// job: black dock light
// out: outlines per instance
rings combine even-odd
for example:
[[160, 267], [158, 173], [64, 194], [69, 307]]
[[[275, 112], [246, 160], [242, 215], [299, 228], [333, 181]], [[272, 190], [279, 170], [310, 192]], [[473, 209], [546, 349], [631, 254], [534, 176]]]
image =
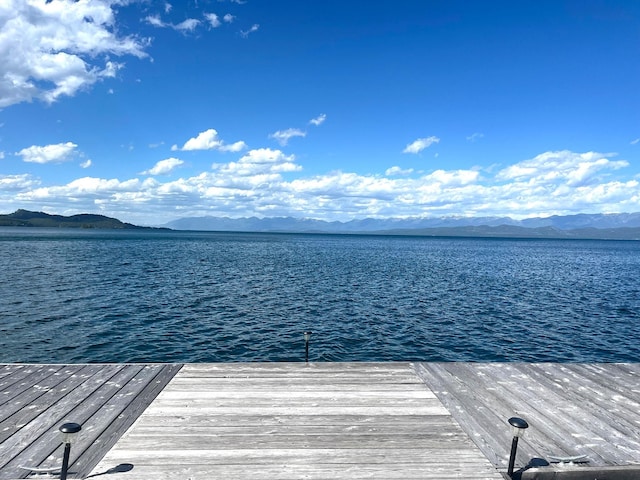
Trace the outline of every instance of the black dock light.
[[512, 427], [513, 435], [511, 450], [509, 461], [508, 470], [507, 472], [510, 478], [513, 474], [516, 453], [517, 451], [518, 439], [524, 435], [525, 431], [529, 426], [527, 422], [523, 418], [513, 417], [507, 420]]
[[77, 434], [81, 429], [81, 425], [74, 423], [65, 423], [58, 429], [63, 433], [63, 438], [62, 442], [65, 446], [64, 448], [63, 461], [60, 476], [60, 480], [66, 480], [68, 471], [70, 454], [71, 444], [75, 439]]
[[304, 335], [305, 347], [305, 362], [307, 362], [308, 364], [309, 356], [309, 342], [312, 332], [310, 331], [305, 331], [303, 335]]

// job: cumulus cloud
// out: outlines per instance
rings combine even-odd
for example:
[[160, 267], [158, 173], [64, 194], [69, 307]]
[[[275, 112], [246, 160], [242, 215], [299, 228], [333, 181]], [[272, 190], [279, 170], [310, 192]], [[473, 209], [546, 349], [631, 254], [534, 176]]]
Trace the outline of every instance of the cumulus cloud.
[[19, 175], [0, 175], [0, 192], [13, 192], [33, 188], [39, 185], [39, 182], [32, 177], [31, 175], [27, 174], [23, 174]]
[[496, 176], [497, 180], [526, 182], [531, 185], [542, 185], [557, 184], [562, 182], [571, 187], [585, 185], [590, 183], [602, 181], [602, 173], [612, 170], [616, 170], [628, 166], [628, 162], [623, 160], [616, 161], [606, 158], [609, 156], [595, 152], [575, 153], [567, 150], [546, 152], [537, 156], [532, 159], [519, 162], [500, 171]]
[[40, 1], [6, 0], [0, 7], [0, 64], [2, 68], [0, 79], [0, 108], [37, 99], [51, 103], [63, 96], [70, 96], [104, 78], [114, 76], [123, 65], [110, 59], [114, 56], [134, 56], [140, 58], [147, 56], [144, 50], [148, 44], [148, 40], [133, 36], [119, 36], [112, 6], [118, 3], [114, 0], [76, 1], [72, 0]]
[[92, 161], [89, 159], [85, 161], [81, 163], [80, 162], [80, 167], [84, 169], [88, 168], [92, 165]]
[[227, 23], [232, 23], [234, 20], [235, 18], [236, 17], [230, 14], [225, 14], [223, 18], [223, 20]]
[[44, 164], [47, 163], [60, 163], [69, 160], [77, 147], [77, 145], [71, 142], [67, 142], [65, 143], [54, 144], [43, 146], [36, 146], [36, 145], [23, 149], [16, 153], [16, 155], [21, 156], [24, 162]]
[[640, 143], [640, 138], [637, 138], [630, 142], [631, 145], [635, 145], [639, 143]]
[[403, 153], [411, 153], [416, 154], [427, 148], [435, 143], [439, 143], [440, 139], [435, 136], [431, 136], [424, 138], [420, 138], [409, 144], [406, 147], [403, 151]]
[[291, 138], [296, 137], [306, 137], [306, 132], [296, 128], [288, 128], [290, 129], [280, 131], [276, 131], [275, 133], [269, 135], [269, 138], [275, 139], [281, 146], [286, 146]]
[[182, 160], [172, 157], [157, 162], [152, 168], [141, 172], [141, 174], [146, 175], [165, 175], [171, 172], [178, 167], [184, 163]]
[[245, 177], [267, 174], [277, 174], [285, 172], [292, 172], [301, 170], [300, 166], [296, 164], [294, 155], [285, 155], [282, 151], [265, 148], [251, 150], [236, 162], [232, 162], [225, 164], [214, 164], [213, 169], [223, 173]]
[[326, 119], [326, 114], [321, 114], [315, 118], [311, 119], [309, 123], [314, 125], [317, 126], [321, 125]]
[[[509, 215], [515, 218], [557, 214], [640, 211], [640, 182], [636, 179], [625, 179], [619, 176], [629, 162], [615, 159], [615, 155], [592, 152], [580, 153], [567, 151], [544, 152], [533, 158], [508, 165], [496, 172], [492, 169], [439, 169], [428, 172], [410, 172], [397, 167], [387, 168], [386, 175], [336, 171], [324, 174], [304, 177], [295, 157], [274, 149], [253, 149], [233, 161], [213, 165], [211, 170], [190, 177], [161, 181], [156, 177], [123, 180], [86, 177], [61, 185], [41, 185], [40, 181], [29, 176], [0, 176], [0, 203], [21, 208], [31, 204], [40, 209], [67, 209], [72, 201], [73, 208], [88, 211], [100, 210], [134, 223], [159, 224], [176, 217], [208, 215], [233, 216], [270, 215], [342, 220], [367, 217], [437, 216], [446, 215], [489, 216]], [[286, 173], [296, 173], [288, 179]]]
[[183, 150], [181, 151], [202, 150], [216, 150], [228, 152], [238, 152], [248, 147], [243, 141], [238, 141], [232, 144], [227, 145], [222, 140], [218, 138], [218, 132], [214, 129], [209, 129], [202, 132], [197, 136], [190, 139], [181, 147], [174, 145], [171, 148], [172, 151]]
[[402, 168], [398, 166], [394, 166], [389, 168], [385, 171], [385, 175], [388, 176], [393, 176], [410, 175], [414, 173], [414, 169], [411, 168], [407, 169], [402, 169]]
[[260, 25], [258, 24], [253, 24], [248, 30], [244, 31], [242, 31], [241, 29], [240, 34], [243, 38], [247, 38], [250, 34], [259, 30]]

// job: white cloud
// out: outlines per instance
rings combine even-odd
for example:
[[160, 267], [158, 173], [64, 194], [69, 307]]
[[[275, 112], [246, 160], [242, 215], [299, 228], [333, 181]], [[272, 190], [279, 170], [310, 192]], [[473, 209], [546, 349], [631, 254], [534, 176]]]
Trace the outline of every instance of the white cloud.
[[133, 36], [119, 36], [112, 5], [114, 0], [75, 1], [71, 0], [41, 1], [5, 0], [0, 7], [0, 63], [3, 72], [0, 78], [0, 108], [37, 99], [50, 103], [56, 101], [63, 95], [70, 96], [106, 77], [113, 77], [122, 65], [109, 60], [113, 56], [134, 56], [140, 58], [147, 56], [144, 50], [149, 41]]
[[0, 160], [5, 158], [5, 155], [3, 151], [0, 151]]
[[172, 157], [157, 162], [151, 169], [141, 172], [141, 174], [146, 175], [164, 175], [169, 173], [184, 163], [182, 160]]
[[209, 129], [202, 132], [196, 137], [190, 139], [180, 148], [176, 145], [171, 146], [171, 151], [184, 150], [182, 151], [200, 150], [216, 150], [234, 152], [238, 152], [248, 147], [243, 141], [236, 142], [230, 145], [226, 145], [223, 141], [218, 138], [218, 132], [214, 129]]
[[172, 5], [168, 3], [165, 3], [165, 7], [164, 9], [165, 13], [169, 13], [172, 9]]
[[[22, 208], [32, 205], [36, 208], [62, 211], [70, 207], [82, 211], [103, 211], [123, 220], [143, 224], [160, 224], [177, 217], [211, 215], [238, 217], [255, 215], [286, 216], [340, 220], [368, 217], [440, 216], [445, 215], [494, 216], [509, 215], [515, 218], [557, 214], [640, 211], [640, 181], [620, 178], [621, 171], [628, 163], [623, 160], [615, 160], [611, 154], [560, 152], [544, 152], [531, 159], [512, 164], [494, 174], [491, 166], [485, 169], [437, 170], [425, 173], [413, 172], [396, 167], [389, 168], [386, 175], [337, 171], [308, 177], [300, 176], [301, 168], [293, 155], [285, 155], [282, 151], [263, 148], [251, 150], [234, 161], [213, 165], [211, 170], [190, 177], [161, 181], [156, 177], [123, 180], [86, 177], [61, 185], [42, 185], [39, 180], [29, 176], [0, 176], [0, 204]], [[294, 178], [285, 178], [287, 173], [295, 173]], [[560, 173], [552, 174], [557, 167]]]
[[33, 163], [38, 163], [42, 164], [49, 163], [57, 163], [69, 160], [77, 146], [77, 145], [71, 142], [64, 143], [54, 144], [43, 146], [33, 146], [23, 149], [15, 154], [22, 157], [23, 161]]
[[156, 14], [157, 15], [150, 15], [146, 17], [145, 16], [145, 21], [151, 25], [159, 28], [163, 28], [168, 26], [168, 24], [166, 24], [161, 20], [160, 16]]
[[203, 15], [212, 28], [217, 28], [221, 26], [223, 21], [226, 23], [232, 23], [235, 18], [232, 14], [226, 14], [222, 17], [222, 21], [217, 14], [213, 13], [206, 13]]
[[25, 174], [19, 175], [0, 175], [0, 192], [11, 192], [34, 188], [39, 185], [39, 182], [34, 179], [31, 175]]
[[176, 25], [173, 25], [173, 28], [179, 31], [184, 32], [190, 32], [194, 30], [201, 23], [198, 19], [189, 18]]
[[629, 165], [625, 160], [613, 161], [606, 157], [611, 156], [595, 152], [577, 153], [566, 151], [546, 152], [537, 156], [532, 159], [519, 162], [500, 171], [496, 176], [497, 180], [526, 182], [531, 185], [551, 185], [564, 182], [569, 186], [574, 187], [601, 181], [601, 172], [620, 169]]
[[92, 165], [92, 161], [89, 159], [87, 159], [87, 160], [81, 163], [80, 162], [80, 167], [84, 169], [88, 168]]
[[177, 24], [170, 23], [163, 21], [159, 15], [155, 14], [147, 16], [144, 20], [149, 24], [155, 27], [160, 28], [171, 28], [177, 31], [184, 33], [193, 31], [200, 25], [201, 21], [193, 18], [189, 18]]
[[389, 168], [385, 171], [385, 175], [388, 176], [403, 176], [410, 175], [414, 173], [414, 169], [411, 168], [407, 169], [402, 169], [402, 168], [398, 166], [394, 166]]
[[259, 24], [253, 24], [250, 28], [249, 30], [243, 31], [241, 29], [240, 34], [243, 38], [247, 38], [251, 33], [258, 31], [258, 30], [260, 26]]
[[635, 145], [639, 143], [640, 143], [640, 138], [637, 138], [630, 142], [631, 145]]
[[326, 119], [326, 114], [321, 114], [315, 118], [311, 119], [309, 123], [314, 125], [317, 126], [321, 125]]
[[269, 138], [275, 139], [279, 144], [283, 146], [287, 145], [290, 139], [294, 137], [305, 137], [307, 133], [299, 129], [294, 128], [290, 128], [282, 131], [277, 131], [274, 133], [269, 135]]
[[224, 145], [223, 145], [219, 148], [221, 151], [230, 152], [238, 152], [243, 150], [247, 148], [246, 142], [242, 141], [237, 141], [232, 144]]
[[215, 13], [205, 13], [204, 15], [206, 19], [211, 26], [212, 28], [216, 28], [220, 26], [222, 23], [219, 18]]
[[440, 139], [435, 136], [431, 136], [424, 138], [420, 138], [409, 144], [406, 147], [403, 151], [403, 153], [411, 153], [416, 154], [430, 146], [435, 143], [439, 143]]
[[300, 166], [295, 163], [295, 155], [285, 155], [282, 151], [265, 148], [251, 150], [236, 162], [232, 162], [225, 164], [214, 164], [213, 169], [226, 174], [230, 174], [236, 176], [248, 177], [267, 174], [277, 174], [285, 172], [292, 172], [301, 170]]
[[469, 141], [473, 143], [485, 137], [484, 136], [484, 135], [485, 134], [476, 132], [471, 135], [466, 137], [467, 141]]

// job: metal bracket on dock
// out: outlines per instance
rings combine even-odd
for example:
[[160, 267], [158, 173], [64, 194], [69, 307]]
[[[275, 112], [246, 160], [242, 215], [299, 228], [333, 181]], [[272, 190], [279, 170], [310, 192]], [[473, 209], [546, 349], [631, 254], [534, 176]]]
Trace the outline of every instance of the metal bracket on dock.
[[43, 478], [49, 478], [49, 477], [53, 478], [53, 475], [59, 473], [61, 469], [60, 467], [36, 467], [22, 466], [18, 466], [18, 468], [29, 471], [36, 476]]

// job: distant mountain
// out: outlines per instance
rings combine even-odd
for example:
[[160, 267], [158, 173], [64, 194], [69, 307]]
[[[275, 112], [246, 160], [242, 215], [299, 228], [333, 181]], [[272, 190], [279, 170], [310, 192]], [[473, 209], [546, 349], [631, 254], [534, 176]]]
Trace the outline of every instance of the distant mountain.
[[51, 215], [46, 213], [29, 211], [20, 209], [11, 214], [0, 215], [0, 226], [27, 227], [79, 228], [102, 229], [150, 229], [150, 227], [142, 227], [122, 222], [116, 219], [100, 215], [88, 214], [81, 214], [70, 216]]
[[581, 238], [640, 239], [640, 213], [623, 214], [584, 214], [515, 220], [509, 217], [465, 217], [368, 219], [353, 220], [346, 222], [300, 219], [291, 217], [241, 218], [215, 217], [211, 216], [183, 218], [170, 222], [164, 226], [179, 230], [258, 232], [336, 233], [392, 234], [401, 235], [509, 237], [532, 238]]

